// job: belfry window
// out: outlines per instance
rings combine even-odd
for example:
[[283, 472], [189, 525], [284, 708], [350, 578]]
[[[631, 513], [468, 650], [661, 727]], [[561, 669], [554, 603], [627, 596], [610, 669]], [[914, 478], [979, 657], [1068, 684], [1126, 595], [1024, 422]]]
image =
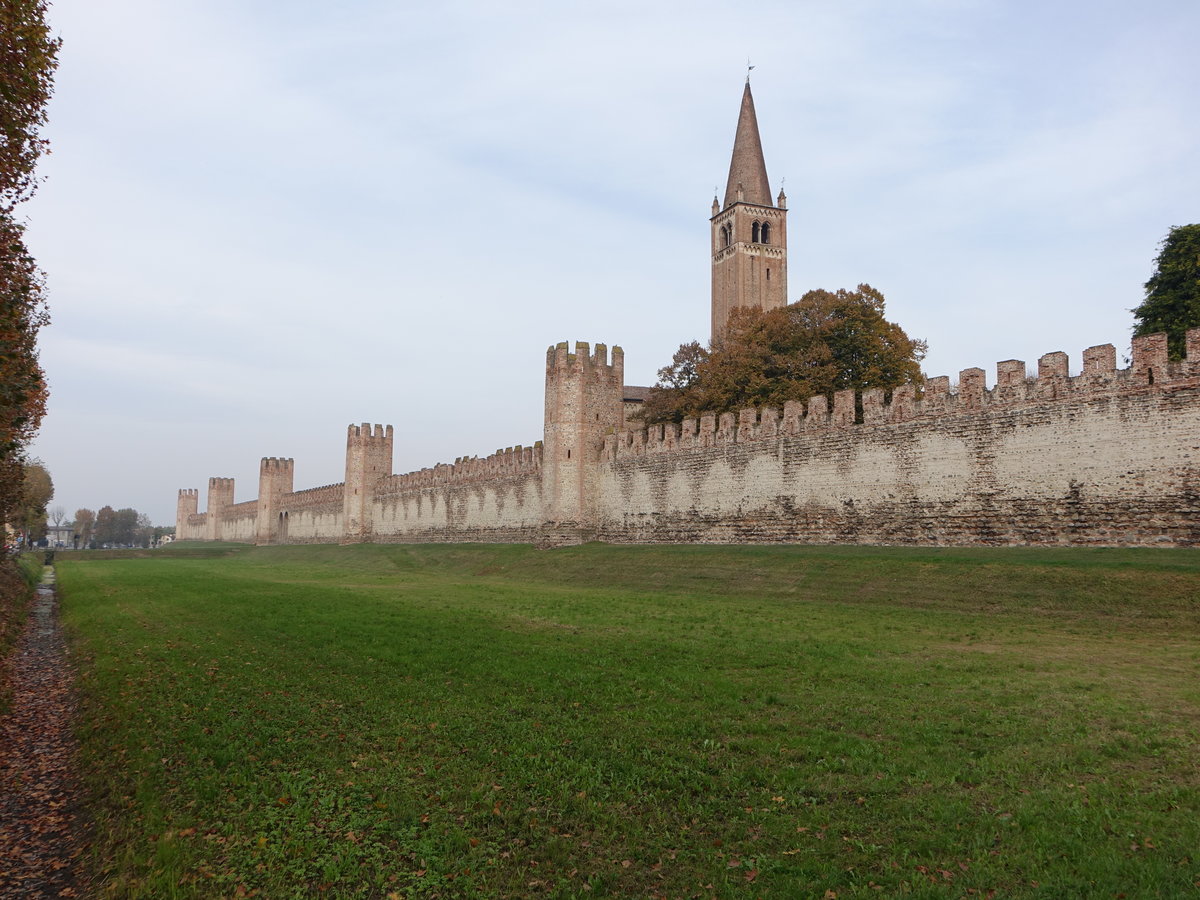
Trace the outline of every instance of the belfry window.
[[752, 243], [760, 243], [760, 223], [756, 221], [753, 223], [752, 230]]
[[763, 222], [761, 226], [760, 235], [761, 243], [766, 244], [770, 244], [769, 236], [770, 228], [769, 223]]
[[720, 231], [722, 247], [729, 247], [731, 242], [731, 228], [727, 225], [722, 225]]

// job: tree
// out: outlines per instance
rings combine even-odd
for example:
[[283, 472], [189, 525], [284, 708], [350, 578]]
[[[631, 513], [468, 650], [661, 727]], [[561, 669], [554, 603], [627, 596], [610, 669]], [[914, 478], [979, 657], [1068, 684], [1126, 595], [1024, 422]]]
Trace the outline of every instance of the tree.
[[1172, 227], [1160, 245], [1160, 251], [1155, 261], [1155, 272], [1145, 284], [1146, 298], [1133, 312], [1135, 317], [1134, 337], [1164, 332], [1168, 334], [1168, 351], [1170, 359], [1177, 360], [1184, 358], [1186, 330], [1200, 325], [1200, 223]]
[[132, 544], [135, 540], [138, 521], [138, 514], [136, 510], [131, 508], [123, 508], [116, 511], [114, 516], [113, 535], [112, 541], [119, 544]]
[[137, 546], [144, 547], [148, 547], [152, 545], [155, 539], [154, 528], [152, 521], [149, 516], [143, 513], [136, 514], [136, 525], [134, 533], [134, 542]]
[[709, 358], [709, 352], [695, 340], [681, 345], [673, 356], [671, 364], [658, 370], [658, 381], [647, 397], [640, 412], [641, 418], [648, 422], [677, 421], [683, 417], [682, 409], [698, 408], [703, 405], [700, 377], [701, 368]]
[[38, 540], [45, 535], [47, 514], [46, 509], [54, 494], [53, 483], [49, 473], [39, 461], [33, 461], [23, 465], [19, 492], [14, 506], [10, 508], [9, 524], [25, 535], [26, 543]]
[[91, 539], [96, 518], [95, 512], [86, 508], [81, 508], [76, 510], [74, 518], [74, 532], [78, 540], [78, 546], [86, 547]]
[[46, 20], [46, 0], [3, 0], [0, 4], [0, 518], [7, 520], [20, 496], [23, 475], [22, 454], [37, 429], [45, 409], [46, 385], [36, 352], [36, 332], [48, 322], [41, 274], [24, 244], [24, 229], [14, 216], [14, 207], [34, 194], [37, 182], [34, 172], [38, 158], [47, 150], [47, 142], [39, 133], [46, 120], [46, 104], [51, 94], [60, 40], [50, 36]]
[[111, 506], [106, 505], [97, 511], [94, 528], [94, 540], [101, 545], [115, 542], [115, 520], [116, 514]]
[[39, 157], [48, 150], [48, 141], [40, 135], [40, 129], [47, 122], [46, 107], [53, 90], [53, 74], [57, 66], [57, 55], [62, 40], [51, 37], [46, 20], [46, 0], [5, 0], [0, 6], [0, 142], [0, 208], [7, 210], [32, 196], [37, 184], [34, 172]]
[[649, 422], [675, 421], [709, 412], [763, 406], [781, 407], [787, 400], [803, 400], [845, 389], [891, 388], [921, 381], [920, 363], [928, 349], [924, 341], [909, 338], [901, 327], [884, 319], [885, 298], [880, 292], [863, 283], [854, 291], [809, 291], [797, 302], [776, 310], [736, 309], [730, 318], [724, 338], [705, 351], [696, 343], [682, 345], [670, 365], [659, 370], [659, 381], [645, 404], [644, 417]]

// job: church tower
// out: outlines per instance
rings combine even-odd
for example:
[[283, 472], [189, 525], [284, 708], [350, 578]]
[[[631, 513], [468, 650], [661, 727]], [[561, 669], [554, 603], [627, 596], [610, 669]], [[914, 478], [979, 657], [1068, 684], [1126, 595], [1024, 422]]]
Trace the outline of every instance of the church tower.
[[744, 306], [770, 309], [787, 305], [786, 198], [781, 189], [776, 204], [772, 202], [750, 85], [747, 79], [742, 100], [724, 201], [720, 206], [714, 196], [711, 221], [712, 252], [712, 336], [715, 342], [723, 333], [733, 308]]

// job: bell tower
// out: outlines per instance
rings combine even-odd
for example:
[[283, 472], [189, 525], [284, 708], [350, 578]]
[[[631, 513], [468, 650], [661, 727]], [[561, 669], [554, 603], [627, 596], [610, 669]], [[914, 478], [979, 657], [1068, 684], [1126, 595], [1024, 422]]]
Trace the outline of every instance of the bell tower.
[[742, 100], [723, 205], [714, 197], [711, 217], [712, 261], [712, 338], [715, 343], [723, 334], [732, 309], [743, 306], [770, 309], [785, 306], [787, 301], [786, 198], [781, 189], [776, 202], [772, 202], [750, 85], [747, 78]]

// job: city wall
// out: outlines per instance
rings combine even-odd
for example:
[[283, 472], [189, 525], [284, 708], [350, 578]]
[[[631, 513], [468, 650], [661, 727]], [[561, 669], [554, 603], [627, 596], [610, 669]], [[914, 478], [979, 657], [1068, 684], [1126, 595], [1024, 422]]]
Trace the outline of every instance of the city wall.
[[1023, 360], [998, 363], [994, 388], [987, 389], [982, 368], [961, 371], [955, 389], [947, 376], [893, 391], [844, 392], [768, 409], [711, 414], [676, 425], [629, 428], [622, 407], [623, 354], [616, 348], [558, 345], [547, 351], [545, 441], [401, 475], [391, 474], [392, 430], [364, 425], [348, 429], [346, 483], [293, 492], [290, 460], [264, 459], [259, 500], [234, 503], [232, 479], [210, 479], [207, 513], [198, 513], [198, 491], [180, 491], [177, 529], [182, 538], [298, 542], [517, 541], [551, 546], [595, 539], [616, 542], [1178, 545], [1200, 544], [1200, 328], [1188, 333], [1186, 361], [1169, 363], [1163, 334], [1135, 339], [1131, 367], [1118, 370], [1112, 344], [1087, 349], [1080, 374], [1071, 377], [1066, 353], [1047, 353], [1030, 375]]

